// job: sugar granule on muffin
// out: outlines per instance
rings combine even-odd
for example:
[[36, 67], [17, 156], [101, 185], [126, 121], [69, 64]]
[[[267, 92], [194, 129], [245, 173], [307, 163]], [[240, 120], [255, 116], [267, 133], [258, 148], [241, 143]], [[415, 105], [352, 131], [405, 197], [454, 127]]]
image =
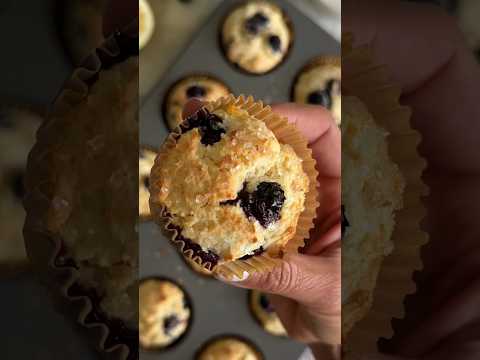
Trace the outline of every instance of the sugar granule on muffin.
[[224, 22], [221, 30], [222, 48], [228, 60], [239, 67], [243, 70], [253, 74], [260, 74], [268, 72], [280, 64], [285, 58], [288, 53], [292, 40], [292, 32], [290, 22], [286, 17], [285, 13], [276, 5], [270, 1], [248, 1], [235, 8], [227, 17]]
[[397, 165], [391, 160], [388, 151], [388, 134], [384, 129], [377, 125], [363, 103], [354, 97], [344, 97], [343, 102], [342, 143], [342, 169], [346, 169], [342, 174], [342, 255], [345, 266], [342, 267], [342, 331], [345, 336], [357, 321], [364, 317], [371, 305], [377, 277], [384, 257], [392, 252], [394, 245], [391, 238], [395, 223], [395, 211], [402, 207], [403, 201], [404, 180]]
[[265, 253], [274, 256], [280, 255], [288, 241], [295, 235], [298, 218], [304, 209], [305, 196], [309, 187], [309, 180], [302, 167], [302, 162], [290, 145], [280, 143], [264, 122], [253, 117], [246, 111], [231, 105], [224, 105], [210, 112], [204, 107], [186, 121], [181, 134], [173, 135], [175, 139], [173, 145], [167, 140], [160, 152], [151, 174], [151, 208], [157, 210], [157, 216], [161, 216], [160, 211], [167, 212], [170, 223], [178, 232], [176, 239], [183, 242], [185, 250], [212, 266]]
[[140, 345], [145, 349], [160, 349], [171, 345], [180, 339], [186, 332], [190, 324], [192, 312], [185, 293], [179, 286], [170, 281], [159, 279], [148, 279], [140, 283], [139, 292], [139, 337]]

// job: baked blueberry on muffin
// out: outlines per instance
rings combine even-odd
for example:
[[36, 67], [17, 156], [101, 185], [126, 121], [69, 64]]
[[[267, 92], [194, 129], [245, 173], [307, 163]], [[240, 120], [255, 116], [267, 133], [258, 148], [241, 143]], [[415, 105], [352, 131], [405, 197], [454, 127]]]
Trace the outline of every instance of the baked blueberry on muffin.
[[13, 107], [0, 107], [0, 222], [1, 235], [0, 246], [0, 268], [7, 267], [9, 271], [13, 268], [22, 267], [27, 264], [27, 259], [22, 232], [25, 219], [25, 213], [22, 202], [24, 195], [24, 174], [28, 155], [35, 141], [35, 133], [42, 120], [40, 116], [31, 110]]
[[315, 105], [320, 105], [330, 110], [337, 124], [340, 125], [341, 121], [341, 66], [340, 59], [335, 57], [319, 57], [311, 62], [299, 72], [293, 90], [293, 100], [298, 103], [310, 104]]
[[144, 220], [149, 220], [151, 213], [150, 214], [149, 200], [150, 194], [149, 190], [150, 176], [150, 172], [155, 160], [156, 153], [153, 149], [143, 146], [139, 150], [139, 217]]
[[191, 321], [192, 313], [189, 302], [184, 291], [177, 285], [171, 281], [160, 279], [149, 279], [141, 282], [139, 289], [139, 339], [141, 347], [147, 350], [160, 349], [172, 345], [182, 337], [187, 331]]
[[287, 333], [267, 296], [259, 291], [255, 290], [251, 290], [249, 293], [249, 302], [250, 310], [264, 330], [273, 335], [280, 336], [287, 336]]
[[355, 97], [344, 97], [344, 116], [342, 124], [342, 167], [349, 170], [343, 172], [342, 185], [342, 253], [343, 261], [350, 265], [342, 267], [342, 331], [344, 336], [350, 331], [354, 324], [367, 313], [371, 305], [377, 278], [383, 259], [392, 252], [394, 245], [390, 239], [395, 225], [395, 211], [401, 208], [403, 201], [404, 180], [397, 165], [391, 159], [388, 152], [388, 133], [376, 123], [363, 103]]
[[198, 352], [194, 360], [263, 360], [264, 358], [257, 348], [249, 341], [237, 336], [220, 336], [207, 341]]
[[237, 260], [242, 260], [265, 253], [274, 257], [281, 255], [288, 242], [295, 236], [298, 218], [304, 209], [305, 196], [309, 188], [309, 179], [303, 169], [301, 160], [290, 145], [280, 143], [266, 124], [233, 103], [218, 103], [201, 109], [182, 124], [180, 133], [172, 133], [160, 150], [151, 175], [151, 191], [150, 206], [157, 219], [167, 220], [168, 228], [176, 232], [173, 240], [183, 246], [183, 253], [199, 260], [211, 270], [217, 265]]
[[78, 309], [78, 301], [73, 298], [84, 297], [84, 305], [77, 318], [81, 324], [105, 324], [108, 330], [99, 341], [98, 347], [105, 350], [117, 344], [129, 349], [129, 360], [138, 354], [138, 191], [137, 181], [138, 147], [138, 36], [117, 32], [106, 45], [112, 51], [97, 48], [95, 61], [85, 62], [93, 66], [75, 72], [55, 102], [52, 113], [38, 133], [36, 144], [29, 157], [27, 174], [25, 203], [27, 218], [24, 230], [29, 257], [47, 283], [60, 293], [68, 304], [75, 303], [71, 308]]
[[214, 101], [221, 97], [227, 96], [230, 92], [226, 85], [219, 80], [211, 76], [193, 75], [181, 79], [172, 86], [167, 94], [164, 106], [166, 122], [169, 129], [173, 130], [183, 121], [182, 114], [184, 106], [190, 99], [195, 98], [205, 101]]
[[221, 31], [221, 41], [224, 53], [229, 61], [248, 73], [257, 74], [263, 74], [273, 69], [281, 63], [285, 58], [289, 50], [292, 40], [292, 32], [289, 20], [281, 9], [276, 5], [268, 1], [259, 0], [261, 1], [249, 1], [237, 7], [228, 15], [223, 24]]

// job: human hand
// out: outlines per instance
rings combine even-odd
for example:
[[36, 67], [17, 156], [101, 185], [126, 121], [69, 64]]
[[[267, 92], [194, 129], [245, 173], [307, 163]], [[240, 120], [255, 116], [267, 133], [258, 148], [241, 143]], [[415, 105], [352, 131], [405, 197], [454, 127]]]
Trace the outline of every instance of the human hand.
[[[394, 322], [396, 335], [384, 348], [396, 357], [377, 355], [379, 359], [398, 359], [402, 356], [421, 359], [477, 359], [480, 353], [478, 338], [480, 331], [480, 252], [478, 215], [480, 211], [480, 162], [478, 158], [478, 145], [480, 141], [480, 107], [478, 101], [480, 90], [480, 69], [466, 45], [455, 21], [437, 7], [397, 1], [381, 1], [362, 2], [346, 1], [343, 6], [342, 19], [343, 31], [353, 33], [356, 44], [371, 44], [376, 63], [386, 65], [393, 81], [403, 88], [402, 103], [413, 108], [412, 125], [423, 135], [419, 151], [429, 162], [423, 178], [430, 188], [430, 196], [424, 200], [429, 214], [423, 226], [430, 235], [430, 243], [423, 251], [424, 269], [416, 278], [419, 293], [407, 298], [406, 320]], [[378, 358], [368, 355], [366, 359]]]
[[[340, 245], [341, 231], [340, 181], [341, 167], [340, 132], [329, 112], [318, 106], [313, 106], [290, 104], [273, 105], [273, 111], [288, 118], [307, 137], [319, 170], [319, 188], [321, 206], [318, 208], [315, 226], [311, 233], [311, 242], [302, 254], [287, 255], [279, 266], [269, 273], [252, 275], [242, 281], [230, 282], [234, 286], [257, 289], [272, 294], [271, 299], [276, 311], [290, 336], [295, 339], [310, 345], [315, 354], [323, 359], [332, 358], [339, 358], [341, 338], [341, 279], [341, 249]], [[194, 100], [187, 104], [184, 115], [187, 116], [193, 113], [201, 106], [201, 102]]]

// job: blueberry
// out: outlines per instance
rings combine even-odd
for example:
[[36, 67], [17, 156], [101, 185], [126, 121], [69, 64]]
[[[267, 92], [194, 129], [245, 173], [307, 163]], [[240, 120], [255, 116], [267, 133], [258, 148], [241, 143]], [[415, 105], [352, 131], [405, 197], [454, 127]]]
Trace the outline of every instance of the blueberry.
[[280, 38], [276, 35], [271, 35], [270, 37], [269, 35], [268, 41], [270, 46], [274, 52], [279, 52], [281, 49], [281, 42]]
[[171, 316], [166, 317], [163, 322], [163, 325], [165, 334], [169, 335], [180, 323], [179, 319], [175, 315], [171, 315]]
[[201, 109], [192, 116], [188, 118], [188, 126], [184, 127], [182, 132], [185, 133], [194, 128], [198, 128], [201, 136], [201, 143], [204, 145], [212, 145], [220, 141], [222, 136], [226, 131], [222, 126], [223, 120], [215, 114], [211, 114], [207, 109]]
[[260, 305], [265, 311], [269, 313], [273, 313], [274, 311], [274, 309], [270, 302], [265, 294], [261, 294], [259, 298]]
[[251, 258], [255, 256], [261, 255], [264, 251], [264, 250], [263, 246], [260, 246], [259, 248], [255, 250], [251, 253], [244, 256], [239, 259], [242, 260], [246, 260]]
[[342, 236], [343, 236], [347, 227], [350, 226], [348, 219], [346, 218], [344, 206], [343, 204], [341, 207], [341, 230]]
[[268, 24], [269, 20], [263, 13], [259, 12], [245, 21], [245, 28], [248, 32], [252, 34], [256, 34]]
[[206, 91], [204, 87], [193, 85], [194, 86], [190, 86], [186, 91], [186, 94], [188, 98], [201, 97], [205, 97], [206, 93]]
[[178, 233], [176, 240], [184, 242], [183, 251], [189, 250], [193, 250], [193, 255], [200, 257], [203, 263], [209, 262], [212, 266], [212, 267], [216, 266], [220, 257], [217, 254], [210, 250], [204, 251], [201, 246], [195, 243], [191, 240], [182, 236], [181, 233], [181, 228], [175, 227]]
[[23, 199], [23, 198], [25, 194], [24, 179], [24, 175], [23, 171], [19, 170], [18, 170], [11, 174], [10, 179], [10, 186], [12, 191], [18, 199]]
[[330, 109], [331, 107], [331, 98], [330, 93], [326, 90], [318, 90], [310, 93], [307, 98], [307, 103], [311, 104], [320, 105], [326, 108]]
[[[229, 200], [220, 204], [225, 205], [235, 205], [239, 202], [245, 214], [248, 218], [254, 218], [265, 228], [280, 219], [280, 213], [285, 200], [284, 191], [278, 183], [272, 182], [261, 182], [253, 193], [249, 193], [246, 189], [246, 184], [245, 184], [235, 200]], [[255, 250], [263, 252], [263, 248]]]

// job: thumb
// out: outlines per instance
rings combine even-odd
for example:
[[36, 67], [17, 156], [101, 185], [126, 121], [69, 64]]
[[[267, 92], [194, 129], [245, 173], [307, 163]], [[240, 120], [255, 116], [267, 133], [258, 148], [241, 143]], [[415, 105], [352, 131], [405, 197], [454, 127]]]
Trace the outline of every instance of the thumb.
[[249, 274], [245, 273], [243, 279], [227, 280], [221, 277], [220, 280], [228, 282], [237, 287], [256, 289], [269, 293], [283, 296], [292, 299], [317, 310], [322, 313], [340, 313], [341, 299], [341, 257], [339, 249], [333, 249], [319, 256], [313, 256], [301, 254], [289, 254], [270, 272]]

